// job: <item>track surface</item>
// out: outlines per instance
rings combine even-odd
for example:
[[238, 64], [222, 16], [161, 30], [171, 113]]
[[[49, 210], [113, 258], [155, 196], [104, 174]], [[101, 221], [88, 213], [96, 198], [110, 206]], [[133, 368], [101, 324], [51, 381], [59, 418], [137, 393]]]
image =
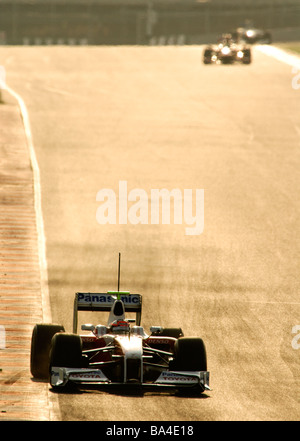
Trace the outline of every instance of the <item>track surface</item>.
[[[71, 331], [74, 292], [116, 289], [117, 253], [122, 252], [121, 288], [143, 294], [143, 325], [182, 326], [186, 336], [200, 335], [206, 343], [212, 391], [198, 400], [170, 395], [147, 394], [143, 397], [93, 392], [58, 396], [63, 420], [284, 420], [299, 419], [300, 402], [299, 351], [292, 348], [292, 327], [300, 323], [299, 276], [299, 226], [300, 92], [293, 89], [291, 67], [255, 51], [253, 64], [249, 66], [204, 66], [201, 62], [202, 47], [191, 47], [33, 48], [1, 48], [0, 54], [8, 73], [7, 82], [25, 99], [30, 115], [34, 142], [41, 172], [44, 217], [47, 242], [49, 281], [53, 319]], [[154, 188], [205, 189], [205, 226], [201, 236], [185, 236], [184, 225], [99, 225], [96, 220], [96, 193], [103, 188], [112, 188], [117, 194], [119, 179], [128, 181], [128, 189], [141, 188], [148, 192]]]

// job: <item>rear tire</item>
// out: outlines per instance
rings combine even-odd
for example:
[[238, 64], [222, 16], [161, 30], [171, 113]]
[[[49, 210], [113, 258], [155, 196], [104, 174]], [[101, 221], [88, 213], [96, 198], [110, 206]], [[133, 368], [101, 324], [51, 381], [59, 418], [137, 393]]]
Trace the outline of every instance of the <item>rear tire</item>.
[[267, 33], [264, 40], [264, 44], [272, 44], [272, 37], [270, 33]]
[[65, 331], [63, 326], [59, 325], [51, 324], [36, 324], [33, 329], [31, 343], [31, 350], [30, 367], [31, 373], [34, 378], [43, 379], [48, 379], [49, 373], [49, 358], [51, 342], [52, 338], [56, 333]]

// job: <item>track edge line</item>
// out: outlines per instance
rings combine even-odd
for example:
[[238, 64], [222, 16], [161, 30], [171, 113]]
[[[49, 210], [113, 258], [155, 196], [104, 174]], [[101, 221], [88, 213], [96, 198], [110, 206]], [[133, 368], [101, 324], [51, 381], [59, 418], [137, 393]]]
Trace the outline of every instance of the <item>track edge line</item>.
[[[48, 270], [46, 254], [46, 240], [44, 228], [44, 224], [42, 210], [42, 203], [40, 177], [40, 171], [34, 147], [31, 130], [29, 116], [25, 103], [19, 94], [17, 93], [6, 84], [6, 91], [17, 100], [23, 123], [30, 158], [30, 162], [33, 173], [34, 195], [34, 204], [36, 223], [38, 242], [38, 249], [41, 290], [42, 312], [43, 322], [47, 322], [51, 323], [52, 319], [48, 281]], [[58, 399], [55, 395], [51, 393], [48, 386], [47, 391], [47, 395], [50, 421], [61, 421], [59, 404]]]

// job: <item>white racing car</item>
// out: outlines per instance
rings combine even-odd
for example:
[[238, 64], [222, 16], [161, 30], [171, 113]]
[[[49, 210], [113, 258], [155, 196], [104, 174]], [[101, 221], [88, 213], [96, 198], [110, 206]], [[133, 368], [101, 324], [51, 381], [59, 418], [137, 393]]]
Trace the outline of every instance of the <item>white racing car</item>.
[[[174, 388], [178, 390], [199, 393], [209, 390], [209, 373], [207, 369], [206, 349], [202, 339], [196, 337], [188, 338], [184, 337], [181, 328], [163, 328], [159, 326], [152, 326], [148, 335], [141, 325], [142, 295], [119, 291], [120, 271], [120, 253], [119, 256], [118, 291], [105, 293], [85, 293], [79, 292], [75, 294], [73, 322], [73, 333], [66, 333], [63, 326], [52, 324], [38, 324], [33, 328], [31, 347], [31, 372], [34, 378], [49, 379], [53, 389], [64, 390], [71, 384], [83, 388], [92, 388], [104, 386], [151, 388]], [[88, 324], [82, 325], [81, 330], [89, 332], [81, 335], [77, 335], [78, 319], [78, 311], [108, 311], [109, 315], [106, 325], [100, 324], [96, 325]], [[134, 313], [135, 318], [127, 318], [125, 313]]]
[[[35, 324], [32, 335], [31, 358], [31, 372], [34, 378], [50, 378], [50, 385], [57, 390], [63, 390], [69, 385], [76, 385], [80, 388], [92, 388], [104, 386], [122, 386], [148, 388], [173, 388], [179, 391], [199, 393], [209, 390], [209, 373], [207, 369], [206, 350], [201, 338], [184, 338], [181, 328], [163, 328], [159, 326], [151, 326], [149, 336], [140, 325], [142, 306], [142, 295], [118, 291], [105, 293], [76, 293], [74, 305], [73, 333], [66, 333], [63, 326], [48, 324]], [[82, 335], [77, 334], [78, 311], [109, 311], [109, 317], [106, 325], [82, 325], [81, 329], [90, 332]], [[135, 319], [129, 319], [125, 317], [126, 312], [135, 312]]]

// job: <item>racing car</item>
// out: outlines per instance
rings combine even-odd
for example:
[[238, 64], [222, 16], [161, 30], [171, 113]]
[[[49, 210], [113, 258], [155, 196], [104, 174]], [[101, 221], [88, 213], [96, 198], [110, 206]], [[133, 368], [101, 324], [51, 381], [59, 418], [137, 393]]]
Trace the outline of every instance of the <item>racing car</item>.
[[219, 40], [217, 45], [210, 45], [205, 48], [203, 55], [203, 60], [204, 64], [209, 64], [213, 63], [220, 64], [232, 64], [238, 62], [245, 64], [251, 64], [251, 49], [244, 44], [235, 43], [233, 39], [231, 34], [223, 34]]
[[[210, 389], [205, 345], [201, 338], [184, 336], [181, 328], [164, 328], [160, 326], [152, 326], [148, 335], [141, 325], [142, 295], [128, 292], [114, 291], [103, 293], [76, 292], [74, 302], [73, 333], [67, 333], [62, 325], [48, 324], [36, 324], [32, 332], [31, 349], [31, 373], [34, 378], [49, 379], [53, 391], [65, 390], [72, 385], [81, 389], [113, 386], [145, 389], [150, 388], [161, 388], [174, 389], [178, 392], [199, 394]], [[77, 335], [78, 315], [79, 311], [107, 311], [109, 315], [106, 324], [83, 324], [80, 329], [86, 333]], [[128, 315], [135, 316], [128, 319]]]
[[241, 43], [243, 42], [249, 44], [253, 44], [257, 43], [264, 44], [271, 44], [272, 42], [272, 36], [270, 32], [266, 30], [258, 29], [253, 26], [249, 25], [245, 25], [247, 26], [237, 28], [236, 30], [233, 34], [233, 38], [237, 41]]

